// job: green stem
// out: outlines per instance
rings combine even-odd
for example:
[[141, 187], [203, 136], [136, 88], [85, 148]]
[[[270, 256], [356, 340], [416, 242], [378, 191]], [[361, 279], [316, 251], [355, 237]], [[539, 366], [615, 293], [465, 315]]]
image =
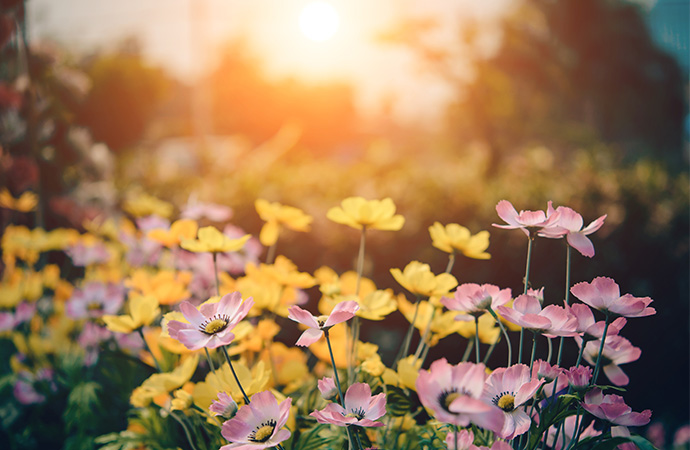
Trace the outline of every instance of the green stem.
[[533, 331], [532, 347], [530, 360], [530, 364], [529, 366], [531, 372], [531, 368], [532, 369], [535, 356], [536, 346], [536, 341], [537, 333]]
[[[604, 331], [601, 340], [601, 344], [599, 348], [599, 352], [597, 356], [597, 359], [593, 375], [590, 385], [591, 386], [595, 385], [599, 374], [602, 359], [602, 355], [605, 343], [607, 333], [610, 322], [610, 315], [607, 313], [606, 315]], [[583, 349], [584, 347], [584, 341], [583, 343]]]
[[478, 318], [479, 317], [475, 316], [475, 349], [476, 363], [479, 364], [480, 362], [480, 352], [479, 331]]
[[415, 322], [418, 314], [419, 306], [421, 302], [420, 298], [418, 295], [412, 320], [409, 326], [402, 346], [394, 362], [393, 367], [396, 367], [399, 360], [405, 357], [408, 353]]
[[208, 348], [204, 347], [205, 354], [210, 367], [212, 372], [215, 373], [215, 368], [209, 353]]
[[215, 277], [216, 295], [220, 297], [220, 291], [219, 278], [217, 266], [217, 254], [218, 253], [214, 252], [212, 253], [213, 259], [214, 273]]
[[[526, 263], [525, 273], [523, 294], [526, 294], [528, 289], [529, 284], [529, 280], [531, 261], [532, 252], [534, 237], [530, 230], [530, 234], [528, 238], [528, 245]], [[524, 329], [521, 328], [519, 342], [518, 363], [522, 362], [523, 345]]]
[[461, 362], [463, 362], [467, 361], [469, 357], [474, 346], [474, 340], [468, 340], [468, 343], [465, 351], [461, 360]]
[[426, 327], [425, 327], [423, 335], [422, 335], [418, 346], [415, 352], [415, 359], [418, 359], [422, 353], [425, 346], [426, 348], [426, 343], [430, 330], [433, 321], [435, 317], [436, 312], [437, 308], [434, 308], [431, 315]]
[[146, 350], [148, 351], [152, 358], [156, 368], [158, 372], [161, 372], [161, 368], [155, 356], [151, 350], [144, 336], [143, 329], [141, 326], [138, 330], [137, 330], [144, 344]]
[[196, 450], [196, 448], [190, 434], [186, 424], [185, 425], [184, 419], [179, 418], [174, 412], [175, 411], [171, 411], [170, 414], [182, 427], [187, 440], [193, 450]]
[[454, 265], [455, 261], [455, 253], [454, 248], [449, 255], [449, 260], [446, 268], [445, 273], [449, 274], [451, 271]]
[[583, 355], [586, 342], [583, 337], [583, 339], [582, 344], [580, 348], [580, 349], [576, 363], [576, 367], [578, 367], [580, 366]]
[[227, 350], [225, 346], [221, 346], [220, 348], [221, 348], [228, 363], [230, 367], [235, 380], [243, 396], [246, 405], [250, 403], [250, 401], [246, 393], [243, 388], [239, 379], [235, 371], [231, 360], [228, 354]]
[[361, 232], [359, 251], [358, 253], [357, 264], [357, 277], [355, 295], [357, 296], [359, 295], [361, 280], [363, 272], [364, 262], [365, 249], [366, 239], [366, 228], [364, 225]]
[[553, 348], [553, 346], [550, 338], [547, 337], [548, 350], [547, 359], [546, 363], [550, 364], [552, 356]]
[[506, 341], [508, 349], [508, 362], [507, 367], [510, 367], [512, 364], [512, 346], [506, 330], [504, 326], [497, 315], [490, 306], [488, 310], [490, 314], [494, 317], [500, 328]]
[[[334, 376], [339, 396], [339, 401], [342, 407], [345, 408], [344, 398], [341, 387], [337, 368], [335, 362], [329, 335], [329, 330], [324, 328], [324, 333], [328, 348], [331, 361], [333, 368]], [[350, 426], [346, 427], [348, 438], [348, 442], [351, 448], [355, 447], [353, 441], [351, 434]]]
[[271, 265], [269, 264], [273, 264], [275, 257], [277, 245], [277, 239], [273, 244], [268, 247], [267, 253], [266, 264]]
[[[570, 285], [571, 259], [571, 247], [566, 243], [567, 248], [566, 255], [566, 277], [565, 284], [566, 282], [564, 301], [565, 305], [569, 305]], [[565, 337], [561, 336], [559, 342], [559, 347], [557, 357], [557, 364], [559, 367], [561, 363], [562, 351], [564, 343], [564, 338]]]

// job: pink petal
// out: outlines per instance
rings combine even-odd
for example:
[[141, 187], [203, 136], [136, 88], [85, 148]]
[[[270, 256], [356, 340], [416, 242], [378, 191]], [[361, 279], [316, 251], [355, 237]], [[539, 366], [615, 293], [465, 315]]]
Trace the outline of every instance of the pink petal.
[[591, 241], [584, 233], [578, 232], [572, 232], [567, 235], [567, 241], [569, 245], [577, 250], [584, 256], [591, 258], [595, 255], [594, 247]]
[[546, 380], [536, 378], [528, 383], [522, 385], [518, 390], [515, 396], [514, 403], [516, 407], [523, 404], [527, 401], [532, 398], [539, 388], [544, 382]]
[[275, 420], [279, 418], [280, 412], [277, 400], [272, 392], [268, 391], [262, 391], [252, 396], [250, 400], [249, 406], [251, 409], [253, 414], [255, 423], [259, 424], [268, 420]]
[[370, 419], [375, 420], [381, 417], [386, 414], [386, 396], [384, 393], [380, 393], [374, 396], [373, 396], [369, 404], [369, 409], [366, 413], [366, 417]]
[[188, 329], [179, 331], [176, 338], [190, 350], [197, 350], [203, 348], [211, 340], [212, 336], [193, 329]]
[[643, 411], [639, 413], [635, 412], [631, 412], [622, 416], [617, 419], [615, 423], [620, 425], [631, 426], [642, 426], [648, 424], [650, 421], [652, 412], [648, 409]]
[[582, 230], [581, 230], [586, 236], [595, 232], [603, 226], [604, 222], [607, 217], [607, 215], [603, 215], [598, 218], [592, 222], [586, 227]]
[[302, 333], [300, 337], [296, 343], [297, 346], [309, 346], [314, 343], [318, 341], [323, 335], [323, 331], [317, 328], [309, 328]]
[[354, 301], [345, 301], [337, 304], [332, 311], [325, 322], [324, 327], [329, 327], [339, 323], [344, 322], [354, 317], [355, 313], [359, 308], [359, 305]]
[[371, 397], [371, 387], [366, 383], [355, 383], [350, 386], [345, 394], [345, 409], [349, 412], [361, 409], [366, 412], [368, 410]]
[[516, 410], [510, 414], [515, 424], [515, 430], [511, 438], [521, 435], [528, 431], [531, 425], [531, 420], [529, 416], [524, 411], [520, 410]]
[[571, 232], [576, 232], [580, 231], [583, 225], [583, 219], [581, 215], [572, 209], [568, 207], [559, 207], [558, 209], [560, 216], [558, 221], [558, 225], [566, 229]]
[[523, 314], [539, 314], [542, 309], [541, 305], [538, 299], [532, 295], [522, 294], [516, 298], [513, 305], [513, 309]]
[[603, 367], [603, 370], [608, 379], [616, 386], [626, 386], [629, 382], [629, 378], [620, 367], [614, 364], [610, 364]]
[[311, 328], [320, 328], [316, 319], [312, 314], [305, 310], [297, 306], [291, 306], [288, 310], [288, 318], [292, 320], [303, 324]]
[[502, 200], [498, 202], [496, 207], [496, 211], [499, 217], [509, 224], [515, 227], [519, 227], [520, 225], [517, 220], [518, 220], [518, 214], [515, 208], [508, 200]]
[[184, 316], [195, 328], [199, 328], [206, 319], [207, 318], [188, 301], [184, 301], [180, 303], [180, 309]]

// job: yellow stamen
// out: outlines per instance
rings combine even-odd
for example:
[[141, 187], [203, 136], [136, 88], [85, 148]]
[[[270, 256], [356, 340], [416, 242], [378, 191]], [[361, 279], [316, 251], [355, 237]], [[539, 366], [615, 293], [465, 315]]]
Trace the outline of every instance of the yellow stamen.
[[514, 409], [514, 401], [515, 399], [513, 395], [509, 394], [505, 394], [496, 402], [497, 406], [507, 412], [513, 411]]
[[316, 320], [319, 326], [319, 327], [323, 327], [329, 316], [327, 315], [321, 315], [317, 317], [316, 316]]
[[452, 392], [445, 397], [444, 402], [445, 409], [449, 411], [450, 404], [462, 394], [456, 392]]
[[256, 442], [264, 442], [268, 440], [271, 436], [273, 432], [275, 427], [271, 425], [264, 425], [255, 432], [253, 440]]
[[223, 330], [227, 325], [227, 321], [226, 321], [222, 319], [215, 319], [210, 322], [206, 325], [204, 329], [205, 333], [210, 334], [214, 334], [218, 332]]

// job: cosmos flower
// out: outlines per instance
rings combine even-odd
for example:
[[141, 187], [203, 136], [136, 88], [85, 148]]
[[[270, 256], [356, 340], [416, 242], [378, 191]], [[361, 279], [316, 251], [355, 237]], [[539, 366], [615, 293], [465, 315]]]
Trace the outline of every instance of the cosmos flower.
[[255, 200], [255, 208], [261, 219], [266, 222], [262, 227], [259, 238], [262, 244], [266, 246], [270, 246], [276, 243], [282, 226], [295, 231], [305, 232], [310, 230], [310, 225], [314, 218], [304, 213], [301, 209], [295, 207], [283, 205], [277, 202], [272, 203], [262, 199]]
[[441, 250], [448, 253], [453, 253], [457, 251], [470, 258], [483, 260], [490, 259], [491, 255], [485, 251], [489, 245], [489, 231], [481, 231], [473, 236], [467, 228], [455, 223], [452, 223], [444, 226], [440, 222], [436, 222], [429, 228], [429, 232], [432, 239], [432, 245]]
[[582, 255], [590, 258], [594, 256], [595, 252], [593, 244], [587, 236], [597, 231], [602, 226], [607, 215], [601, 216], [583, 228], [583, 219], [581, 215], [568, 207], [560, 206], [554, 210], [552, 206], [552, 201], [548, 203], [547, 215], [551, 215], [558, 214], [558, 220], [555, 226], [545, 228], [539, 232], [539, 236], [543, 236], [549, 238], [560, 238], [565, 236], [569, 245], [579, 251]]
[[69, 316], [74, 319], [91, 318], [98, 318], [105, 314], [114, 314], [119, 310], [123, 303], [125, 293], [124, 288], [121, 284], [94, 282], [88, 282], [81, 288], [74, 290], [72, 296], [68, 301], [66, 305], [66, 311]]
[[552, 226], [553, 227], [557, 222], [560, 213], [555, 212], [549, 216], [543, 211], [521, 211], [518, 213], [512, 204], [506, 200], [500, 200], [496, 207], [498, 216], [505, 221], [508, 225], [492, 224], [492, 225], [499, 228], [508, 229], [521, 229], [527, 237]]
[[438, 296], [446, 294], [457, 285], [457, 280], [453, 275], [445, 273], [435, 275], [431, 270], [429, 265], [416, 261], [412, 261], [405, 267], [403, 271], [397, 268], [390, 269], [390, 272], [398, 283], [410, 292], [414, 294], [426, 297]]
[[380, 393], [372, 397], [370, 385], [363, 383], [354, 383], [348, 389], [344, 397], [344, 407], [337, 403], [330, 403], [322, 410], [313, 411], [310, 415], [315, 418], [319, 423], [326, 424], [333, 424], [339, 426], [346, 426], [351, 425], [363, 427], [378, 427], [383, 426], [382, 422], [375, 421], [386, 414], [386, 397], [385, 393]]
[[651, 420], [651, 410], [647, 409], [639, 413], [635, 412], [626, 404], [621, 396], [613, 394], [607, 395], [603, 395], [602, 389], [595, 388], [586, 394], [583, 402], [582, 407], [596, 417], [607, 421], [613, 424], [627, 426], [639, 426], [646, 425]]
[[212, 404], [208, 409], [216, 416], [222, 416], [228, 419], [234, 417], [238, 409], [238, 405], [227, 392], [219, 392], [217, 396], [217, 400], [214, 400]]
[[501, 289], [497, 286], [490, 284], [485, 284], [481, 285], [473, 283], [464, 283], [457, 288], [452, 298], [443, 297], [440, 302], [450, 310], [464, 312], [459, 317], [468, 314], [476, 316], [480, 316], [487, 312], [489, 308], [495, 310], [500, 306], [504, 305], [511, 300], [511, 291], [509, 288]]
[[542, 309], [539, 299], [533, 295], [529, 294], [524, 294], [517, 297], [513, 304], [513, 308], [507, 308], [501, 305], [497, 308], [499, 313], [507, 320], [524, 328], [544, 335], [548, 337], [559, 336], [575, 336], [576, 319], [568, 314], [567, 310], [562, 307], [554, 305], [549, 305]]
[[289, 438], [292, 432], [283, 428], [288, 420], [292, 400], [288, 397], [279, 404], [273, 393], [269, 391], [262, 391], [252, 397], [250, 403], [241, 407], [235, 417], [225, 422], [222, 426], [221, 433], [223, 437], [232, 443], [221, 447], [221, 450], [257, 450], [276, 446], [281, 442]]
[[361, 197], [349, 197], [341, 202], [341, 206], [331, 208], [327, 213], [327, 218], [337, 223], [346, 225], [359, 230], [365, 228], [370, 229], [387, 230], [396, 231], [401, 229], [404, 224], [405, 220], [403, 216], [395, 214], [396, 208], [391, 198], [386, 198], [382, 200], [367, 200]]
[[351, 319], [359, 308], [358, 304], [354, 301], [345, 301], [338, 304], [329, 315], [323, 315], [316, 317], [309, 312], [295, 305], [291, 306], [288, 310], [289, 311], [288, 318], [307, 326], [309, 328], [303, 332], [296, 343], [299, 346], [309, 346], [320, 339], [324, 331], [337, 324]]
[[231, 343], [235, 336], [231, 331], [247, 314], [254, 303], [252, 298], [243, 301], [240, 292], [234, 292], [224, 296], [216, 303], [204, 303], [198, 309], [188, 302], [182, 302], [179, 307], [188, 323], [172, 320], [167, 325], [170, 336], [184, 344], [190, 350], [197, 350], [203, 348], [215, 348]]
[[648, 306], [653, 300], [648, 297], [637, 298], [629, 294], [621, 296], [618, 284], [613, 279], [606, 277], [597, 277], [591, 283], [585, 282], [578, 283], [571, 288], [571, 293], [580, 300], [591, 307], [607, 314], [611, 314], [630, 318], [654, 315], [656, 312], [654, 308]]
[[[626, 339], [620, 336], [607, 336], [605, 342], [602, 352], [603, 363], [601, 368], [611, 382], [617, 386], [626, 386], [629, 382], [629, 378], [619, 366], [631, 362], [636, 361], [641, 356], [641, 352], [640, 348], [635, 347]], [[583, 352], [583, 356], [586, 361], [594, 367], [597, 361], [601, 344], [601, 339], [587, 342]], [[579, 346], [584, 342], [577, 336], [575, 339]]]

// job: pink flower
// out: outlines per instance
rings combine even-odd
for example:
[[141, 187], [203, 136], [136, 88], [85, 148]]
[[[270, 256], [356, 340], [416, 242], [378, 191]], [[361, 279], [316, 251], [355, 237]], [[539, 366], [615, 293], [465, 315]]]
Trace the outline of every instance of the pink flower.
[[565, 372], [568, 380], [569, 385], [576, 391], [586, 389], [588, 386], [592, 376], [592, 369], [588, 367], [584, 366], [574, 366]]
[[14, 313], [10, 312], [4, 312], [0, 313], [0, 332], [11, 330], [15, 328], [22, 323], [29, 321], [34, 315], [37, 309], [36, 304], [23, 301], [17, 305]]
[[185, 318], [189, 323], [172, 320], [168, 323], [169, 335], [178, 340], [191, 350], [197, 350], [203, 348], [216, 348], [230, 343], [235, 337], [231, 331], [247, 314], [253, 305], [253, 299], [249, 298], [243, 302], [239, 291], [223, 296], [218, 303], [202, 304], [199, 310], [190, 303], [185, 301], [180, 304], [180, 308]]
[[237, 412], [238, 408], [237, 404], [228, 393], [224, 392], [219, 392], [217, 396], [217, 400], [213, 400], [212, 404], [210, 405], [209, 410], [216, 416], [222, 416], [226, 418], [230, 418], [234, 417]]
[[596, 417], [607, 421], [615, 425], [634, 426], [639, 426], [646, 425], [651, 420], [651, 410], [645, 410], [641, 413], [633, 412], [631, 408], [625, 404], [624, 399], [618, 395], [603, 395], [602, 389], [596, 388], [587, 393], [582, 404], [583, 408]]
[[649, 297], [637, 298], [629, 294], [621, 296], [618, 284], [613, 279], [605, 277], [597, 277], [591, 283], [583, 282], [574, 285], [571, 289], [571, 293], [584, 303], [602, 312], [630, 318], [635, 317], [642, 317], [652, 315], [656, 313], [655, 309], [648, 306], [652, 301]]
[[[466, 283], [459, 286], [456, 290], [453, 298], [443, 297], [440, 302], [450, 310], [458, 311], [477, 316], [484, 314], [490, 308], [494, 310], [499, 306], [503, 305], [511, 300], [511, 290], [508, 288], [502, 290], [497, 286], [489, 284], [485, 284], [481, 285], [473, 283]], [[471, 320], [462, 318], [466, 315], [463, 314], [456, 316], [456, 320]]]
[[103, 243], [99, 242], [88, 246], [81, 242], [79, 242], [68, 247], [65, 252], [72, 260], [73, 264], [76, 266], [85, 267], [93, 264], [106, 263], [111, 259], [111, 254]]
[[[565, 305], [566, 310], [575, 317], [577, 322], [576, 327], [576, 332], [583, 334], [584, 340], [589, 340], [602, 337], [605, 326], [605, 321], [596, 322], [592, 311], [590, 307], [584, 304], [574, 304], [571, 306]], [[627, 322], [624, 317], [619, 317], [610, 323], [607, 332], [607, 336], [618, 335]]]
[[[563, 428], [558, 433], [558, 442], [554, 443], [554, 438], [555, 440], [558, 426], [551, 426], [548, 431], [546, 444], [555, 450], [560, 450], [569, 446], [575, 433], [576, 416], [572, 415], [565, 419]], [[592, 437], [600, 435], [602, 433], [594, 429], [594, 422], [591, 422], [588, 427], [581, 431], [578, 439], [583, 439], [587, 437]]]
[[551, 201], [548, 202], [547, 215], [558, 214], [558, 220], [555, 226], [542, 229], [538, 235], [549, 238], [560, 238], [565, 236], [569, 245], [577, 250], [583, 255], [587, 257], [593, 257], [595, 253], [593, 244], [587, 236], [597, 231], [602, 226], [607, 215], [604, 215], [591, 222], [587, 227], [583, 228], [583, 220], [582, 216], [570, 208], [560, 206], [554, 210]]
[[378, 422], [375, 420], [386, 414], [386, 398], [385, 393], [380, 393], [372, 397], [370, 385], [364, 383], [354, 383], [348, 389], [344, 397], [344, 407], [336, 403], [331, 403], [322, 410], [313, 411], [310, 415], [315, 418], [319, 423], [326, 424], [333, 424], [339, 426], [346, 426], [351, 425], [365, 427], [378, 427], [383, 426], [383, 422]]
[[69, 316], [74, 319], [91, 318], [98, 318], [106, 314], [117, 314], [121, 307], [124, 301], [125, 292], [124, 288], [121, 284], [94, 282], [89, 282], [80, 289], [75, 290], [66, 305], [66, 311]]
[[286, 429], [282, 429], [288, 420], [291, 403], [291, 398], [287, 398], [279, 404], [273, 393], [269, 391], [263, 391], [254, 395], [249, 404], [242, 406], [235, 417], [225, 422], [220, 430], [223, 437], [232, 443], [221, 447], [221, 450], [255, 450], [273, 447], [290, 437], [291, 433]]
[[317, 385], [320, 392], [323, 398], [327, 400], [332, 401], [336, 399], [338, 395], [337, 388], [333, 379], [328, 377], [324, 377], [323, 379], [317, 381]]
[[449, 450], [470, 450], [477, 447], [473, 445], [474, 439], [474, 435], [472, 431], [468, 430], [461, 430], [457, 432], [452, 431], [447, 434], [445, 441], [446, 445]]
[[542, 334], [548, 337], [561, 336], [573, 336], [577, 334], [575, 331], [576, 319], [568, 313], [566, 309], [555, 305], [549, 305], [542, 309], [541, 304], [536, 296], [528, 294], [522, 294], [515, 299], [512, 309], [502, 306], [498, 306], [498, 313], [508, 321], [530, 330], [534, 332]]
[[182, 207], [181, 217], [186, 219], [199, 220], [203, 218], [207, 218], [212, 221], [217, 222], [223, 222], [228, 220], [232, 217], [233, 211], [231, 208], [226, 206], [212, 203], [203, 203], [189, 202], [188, 204]]
[[532, 378], [537, 377], [545, 379], [546, 382], [551, 382], [565, 371], [557, 365], [551, 365], [547, 362], [542, 360], [534, 361], [532, 371]]
[[[641, 356], [641, 350], [633, 345], [626, 339], [620, 336], [607, 336], [602, 352], [604, 361], [602, 368], [609, 380], [616, 386], [624, 386], [628, 384], [629, 380], [628, 376], [620, 369], [619, 365], [635, 361]], [[583, 354], [584, 359], [590, 364], [594, 366], [598, 357], [601, 344], [601, 340], [594, 340], [586, 343]], [[574, 338], [580, 347], [582, 344], [582, 339], [578, 337]]]
[[504, 439], [511, 439], [526, 432], [530, 428], [531, 422], [530, 418], [521, 406], [532, 398], [545, 381], [535, 378], [530, 378], [530, 368], [522, 363], [506, 368], [498, 368], [487, 378], [482, 396], [485, 400], [491, 402], [504, 411], [504, 425], [497, 435]]
[[512, 204], [506, 200], [500, 200], [496, 207], [496, 210], [500, 218], [504, 220], [508, 225], [491, 224], [496, 227], [507, 229], [521, 229], [528, 237], [545, 228], [556, 226], [560, 213], [556, 212], [548, 216], [544, 211], [521, 211], [518, 213]]
[[690, 443], [690, 425], [684, 425], [676, 430], [674, 437], [674, 446], [681, 446]]
[[307, 311], [297, 306], [291, 306], [288, 310], [288, 318], [310, 328], [304, 331], [296, 343], [299, 346], [309, 346], [320, 339], [324, 331], [339, 323], [344, 322], [354, 317], [355, 312], [360, 308], [356, 301], [345, 301], [337, 304], [328, 317], [324, 315], [316, 317]]
[[451, 366], [444, 357], [433, 362], [428, 370], [421, 370], [416, 381], [416, 389], [422, 405], [431, 410], [438, 421], [464, 427], [472, 423], [495, 432], [502, 428], [504, 419], [501, 411], [482, 398], [483, 391], [486, 378], [485, 365], [466, 362]]

